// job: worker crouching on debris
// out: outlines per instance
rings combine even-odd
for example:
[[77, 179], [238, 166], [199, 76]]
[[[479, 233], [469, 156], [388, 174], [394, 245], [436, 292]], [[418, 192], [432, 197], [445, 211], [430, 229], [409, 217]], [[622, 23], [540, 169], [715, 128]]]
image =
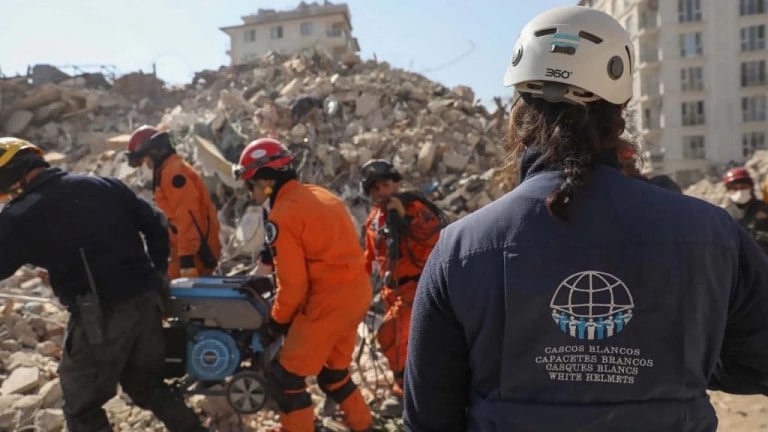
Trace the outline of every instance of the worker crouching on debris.
[[112, 431], [102, 405], [115, 395], [118, 383], [138, 406], [152, 411], [172, 432], [199, 431], [205, 430], [181, 396], [171, 391], [163, 382], [164, 359], [161, 326], [161, 292], [167, 289], [168, 232], [166, 219], [159, 210], [137, 197], [127, 186], [115, 179], [69, 174], [57, 168], [49, 168], [38, 147], [17, 138], [0, 138], [0, 193], [8, 193], [12, 199], [0, 213], [0, 280], [9, 277], [21, 266], [28, 263], [48, 269], [52, 290], [70, 313], [59, 372], [64, 402], [63, 408], [68, 430], [74, 432]]
[[366, 267], [369, 274], [378, 274], [382, 285], [381, 294], [386, 310], [384, 319], [377, 333], [377, 338], [380, 348], [387, 359], [395, 379], [393, 390], [394, 399], [387, 400], [382, 407], [382, 414], [399, 415], [402, 410], [403, 383], [412, 305], [421, 273], [429, 255], [438, 239], [440, 231], [446, 224], [446, 217], [435, 205], [418, 192], [400, 192], [401, 176], [391, 163], [385, 160], [375, 159], [365, 163], [361, 170], [361, 186], [364, 193], [372, 200], [373, 204], [365, 225], [365, 245]]
[[767, 254], [768, 252], [768, 204], [756, 198], [754, 192], [754, 182], [746, 168], [738, 167], [727, 171], [723, 177], [723, 181], [728, 193], [729, 202], [725, 209], [752, 237]]
[[706, 392], [707, 388], [737, 393], [768, 393], [768, 259], [745, 231], [722, 208], [621, 175], [616, 154], [623, 145], [624, 109], [632, 95], [633, 41], [615, 18], [591, 8], [572, 6], [547, 10], [523, 27], [503, 81], [522, 94], [510, 112], [508, 161], [521, 177], [518, 188], [444, 229], [422, 274], [413, 310], [406, 380], [404, 423], [412, 430], [471, 431], [716, 431], [717, 419]]
[[150, 126], [144, 125], [135, 130], [131, 136], [127, 147], [129, 165], [135, 168], [144, 163], [153, 171], [153, 192], [157, 206], [164, 212], [170, 223], [170, 239], [171, 249], [168, 273], [171, 278], [211, 275], [217, 266], [221, 251], [219, 235], [219, 225], [215, 207], [199, 173], [178, 155], [174, 149], [170, 135], [166, 132], [160, 131]]
[[305, 380], [306, 376], [316, 376], [319, 387], [340, 406], [345, 415], [345, 422], [354, 431], [368, 430], [372, 425], [371, 413], [361, 393], [348, 373], [356, 340], [358, 326], [362, 321], [371, 302], [372, 290], [365, 269], [364, 258], [350, 213], [339, 198], [324, 188], [300, 183], [293, 165], [293, 155], [277, 140], [265, 138], [251, 142], [243, 150], [236, 173], [237, 178], [245, 181], [255, 202], [260, 205], [269, 200], [271, 210], [265, 228], [265, 237], [273, 252], [276, 275], [277, 292], [271, 313], [270, 331], [276, 337], [285, 333], [285, 341], [278, 359], [271, 365], [270, 380], [281, 413], [280, 421], [284, 431], [313, 431], [314, 417], [310, 395], [306, 390]]

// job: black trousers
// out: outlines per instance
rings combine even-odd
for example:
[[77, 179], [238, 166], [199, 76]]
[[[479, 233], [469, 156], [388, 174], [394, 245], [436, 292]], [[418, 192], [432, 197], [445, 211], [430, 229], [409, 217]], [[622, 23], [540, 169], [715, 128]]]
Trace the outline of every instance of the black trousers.
[[103, 343], [90, 345], [83, 326], [79, 319], [71, 318], [68, 324], [63, 356], [58, 370], [63, 393], [65, 418], [69, 432], [99, 432], [112, 430], [102, 406], [115, 395], [118, 382], [136, 405], [154, 412], [156, 417], [164, 423], [170, 432], [205, 431], [196, 415], [186, 404], [182, 396], [173, 391], [163, 382], [164, 350], [161, 319], [162, 304], [157, 293], [147, 293], [113, 306], [103, 311]]

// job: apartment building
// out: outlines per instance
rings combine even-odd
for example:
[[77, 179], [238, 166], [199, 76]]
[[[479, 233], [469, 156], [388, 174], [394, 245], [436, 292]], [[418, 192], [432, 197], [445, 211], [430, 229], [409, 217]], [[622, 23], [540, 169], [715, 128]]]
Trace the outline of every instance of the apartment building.
[[259, 58], [271, 50], [290, 54], [313, 48], [323, 49], [335, 57], [340, 57], [349, 52], [355, 53], [360, 50], [358, 42], [351, 34], [352, 30], [350, 11], [346, 4], [334, 4], [328, 1], [311, 3], [301, 2], [294, 10], [280, 11], [269, 9], [259, 9], [256, 14], [241, 17], [243, 24], [220, 28], [230, 36], [230, 50], [226, 53], [230, 56], [232, 65], [249, 63]]
[[641, 134], [655, 172], [671, 175], [684, 186], [701, 179], [707, 172], [722, 170], [729, 163], [742, 163], [757, 150], [768, 148], [768, 86], [766, 36], [768, 21], [768, 0], [581, 0], [578, 4], [596, 8], [612, 15], [622, 23], [632, 36], [636, 54], [634, 91], [635, 96], [630, 104], [635, 114], [635, 122]]

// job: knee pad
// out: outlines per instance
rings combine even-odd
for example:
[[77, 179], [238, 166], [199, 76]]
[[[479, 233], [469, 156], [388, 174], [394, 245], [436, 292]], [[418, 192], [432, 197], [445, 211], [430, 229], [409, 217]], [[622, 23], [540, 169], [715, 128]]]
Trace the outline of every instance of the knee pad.
[[310, 394], [306, 392], [305, 377], [294, 374], [284, 368], [277, 360], [270, 364], [269, 388], [281, 412], [287, 413], [308, 407], [312, 405]]
[[349, 375], [348, 369], [329, 369], [324, 367], [318, 375], [316, 379], [321, 390], [338, 403], [342, 402], [358, 388], [354, 383]]

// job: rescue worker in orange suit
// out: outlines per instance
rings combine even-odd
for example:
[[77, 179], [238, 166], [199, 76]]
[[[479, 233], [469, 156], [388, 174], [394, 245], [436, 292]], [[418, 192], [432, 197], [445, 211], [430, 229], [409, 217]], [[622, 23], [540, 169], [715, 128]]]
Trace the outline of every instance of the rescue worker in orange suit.
[[168, 271], [170, 278], [193, 277], [211, 275], [217, 266], [221, 251], [219, 236], [219, 224], [216, 212], [208, 191], [197, 171], [193, 168], [176, 153], [169, 134], [146, 125], [135, 130], [131, 136], [128, 145], [128, 164], [135, 169], [143, 163], [153, 171], [153, 190], [156, 203], [169, 220], [171, 249]]
[[277, 360], [270, 365], [270, 385], [279, 408], [282, 431], [314, 431], [314, 415], [310, 395], [306, 390], [305, 377], [317, 376], [318, 385], [344, 412], [346, 425], [353, 431], [371, 430], [372, 414], [360, 391], [350, 377], [349, 370], [359, 325], [365, 317], [372, 298], [372, 290], [365, 268], [365, 260], [350, 213], [339, 197], [319, 186], [299, 183], [293, 164], [293, 155], [279, 142], [270, 138], [262, 138], [247, 145], [242, 153], [235, 173], [237, 178], [245, 181], [254, 201], [260, 205], [269, 200], [271, 210], [265, 228], [265, 238], [273, 252], [277, 289], [268, 327], [273, 337], [286, 336]]
[[393, 415], [402, 410], [403, 383], [412, 305], [420, 275], [428, 257], [438, 239], [440, 230], [446, 225], [446, 218], [439, 209], [422, 195], [416, 192], [399, 192], [401, 176], [390, 162], [375, 158], [364, 164], [361, 170], [361, 184], [363, 191], [374, 203], [365, 225], [365, 244], [366, 270], [372, 275], [377, 273], [383, 284], [381, 294], [386, 310], [383, 322], [377, 334], [377, 340], [383, 353], [387, 359], [395, 378], [393, 393], [398, 404], [394, 407], [391, 400], [381, 408]]

